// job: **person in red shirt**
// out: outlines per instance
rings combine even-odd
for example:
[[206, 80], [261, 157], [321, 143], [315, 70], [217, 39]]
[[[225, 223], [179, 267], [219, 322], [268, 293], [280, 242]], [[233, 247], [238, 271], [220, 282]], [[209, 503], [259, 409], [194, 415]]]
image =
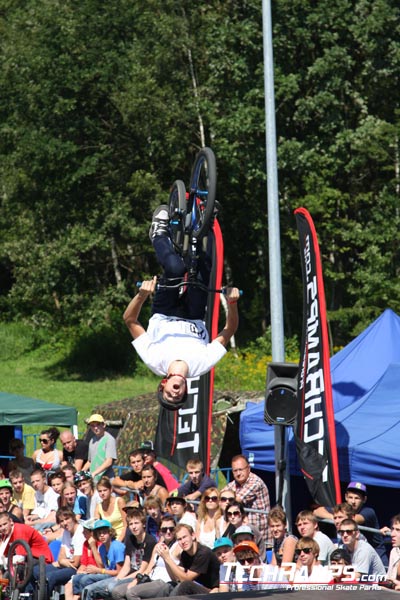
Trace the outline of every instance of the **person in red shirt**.
[[27, 542], [31, 550], [33, 557], [37, 562], [40, 556], [44, 556], [46, 564], [51, 564], [53, 560], [53, 557], [50, 549], [47, 543], [40, 533], [28, 525], [18, 523], [14, 523], [7, 512], [0, 512], [0, 557], [7, 557], [8, 551], [11, 544], [16, 540], [23, 540]]

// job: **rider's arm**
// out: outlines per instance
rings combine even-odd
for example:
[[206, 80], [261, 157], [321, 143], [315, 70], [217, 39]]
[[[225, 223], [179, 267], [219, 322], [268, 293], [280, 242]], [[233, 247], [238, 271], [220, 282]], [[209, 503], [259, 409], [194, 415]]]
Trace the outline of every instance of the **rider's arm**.
[[237, 304], [240, 294], [238, 288], [228, 288], [227, 291], [227, 296], [226, 296], [228, 307], [226, 323], [222, 331], [220, 331], [215, 339], [219, 342], [226, 347], [230, 339], [235, 333], [238, 327], [239, 321], [239, 317]]
[[152, 280], [144, 281], [141, 286], [138, 293], [131, 301], [125, 311], [123, 317], [125, 323], [134, 339], [145, 333], [145, 330], [138, 320], [141, 309], [144, 303], [150, 294], [154, 292], [156, 284], [156, 276]]

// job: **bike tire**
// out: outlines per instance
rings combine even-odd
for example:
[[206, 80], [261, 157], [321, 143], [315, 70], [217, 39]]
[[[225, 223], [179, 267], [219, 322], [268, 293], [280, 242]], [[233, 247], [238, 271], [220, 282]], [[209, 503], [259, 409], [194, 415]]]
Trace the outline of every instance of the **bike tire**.
[[169, 197], [169, 210], [170, 222], [171, 238], [174, 245], [179, 249], [181, 248], [183, 242], [185, 223], [187, 205], [186, 194], [186, 188], [184, 182], [180, 180], [176, 180], [172, 185]]
[[39, 573], [38, 578], [36, 584], [36, 600], [46, 600], [47, 596], [46, 566], [44, 556], [39, 556]]
[[214, 153], [210, 148], [206, 147], [199, 151], [195, 159], [191, 175], [189, 192], [192, 212], [192, 219], [191, 224], [193, 238], [201, 238], [207, 234], [213, 217], [215, 201], [217, 178], [216, 161]]
[[[10, 546], [7, 557], [7, 565], [10, 576], [10, 585], [12, 590], [18, 589], [19, 591], [23, 590], [28, 582], [31, 578], [33, 570], [33, 558], [31, 550], [27, 542], [21, 539], [22, 540], [15, 540]], [[23, 565], [14, 565], [13, 560], [13, 556], [20, 554], [22, 549], [23, 549], [27, 559]], [[21, 575], [22, 571], [24, 575]]]

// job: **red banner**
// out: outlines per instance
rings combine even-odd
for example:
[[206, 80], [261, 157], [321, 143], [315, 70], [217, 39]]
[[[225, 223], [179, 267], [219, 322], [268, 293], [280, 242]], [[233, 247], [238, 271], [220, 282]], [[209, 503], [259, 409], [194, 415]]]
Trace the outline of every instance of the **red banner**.
[[300, 208], [295, 211], [299, 235], [303, 281], [303, 330], [298, 385], [298, 408], [296, 425], [294, 429], [297, 453], [300, 466], [314, 501], [325, 506], [331, 506], [341, 501], [339, 474], [330, 370], [329, 344], [328, 340], [325, 297], [320, 254], [317, 236], [312, 218], [306, 209]]

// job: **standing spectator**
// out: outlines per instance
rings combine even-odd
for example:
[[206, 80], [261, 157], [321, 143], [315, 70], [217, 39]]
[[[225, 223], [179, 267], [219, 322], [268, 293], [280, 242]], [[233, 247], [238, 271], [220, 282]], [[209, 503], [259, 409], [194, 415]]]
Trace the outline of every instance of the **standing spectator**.
[[112, 466], [117, 458], [116, 442], [113, 436], [106, 431], [106, 425], [103, 417], [99, 414], [92, 414], [87, 421], [94, 435], [91, 439], [89, 443], [88, 460], [84, 467], [84, 471], [89, 469], [95, 482], [99, 480], [101, 476], [106, 476], [110, 478], [114, 478], [114, 472]]
[[382, 577], [385, 578], [385, 568], [379, 556], [373, 547], [366, 541], [359, 539], [360, 535], [357, 523], [350, 519], [345, 519], [341, 524], [339, 532], [343, 541], [343, 547], [349, 551], [351, 558], [351, 562], [355, 569], [356, 578], [362, 575], [372, 575], [376, 578]]
[[296, 519], [296, 525], [301, 537], [309, 537], [313, 539], [318, 543], [319, 549], [319, 553], [318, 560], [320, 564], [325, 565], [328, 563], [329, 556], [334, 549], [334, 545], [330, 538], [318, 530], [318, 520], [312, 511], [303, 510], [299, 513]]
[[155, 468], [162, 479], [164, 483], [157, 481], [159, 484], [164, 486], [170, 492], [176, 489], [179, 484], [176, 478], [172, 473], [165, 465], [158, 461], [154, 448], [153, 442], [151, 440], [147, 440], [141, 444], [140, 448], [142, 451], [145, 464], [146, 465], [150, 464]]
[[35, 464], [35, 467], [40, 468], [45, 472], [54, 471], [60, 467], [62, 460], [62, 452], [55, 447], [60, 433], [56, 427], [53, 427], [46, 430], [41, 431], [39, 439], [41, 445], [40, 449], [33, 451], [32, 459]]
[[177, 496], [186, 498], [187, 501], [194, 500], [199, 500], [207, 488], [214, 487], [218, 487], [215, 481], [204, 473], [204, 466], [201, 460], [195, 459], [190, 459], [186, 465], [186, 469], [188, 476], [188, 480], [179, 487], [177, 491]]
[[26, 519], [27, 524], [32, 525], [35, 529], [42, 530], [53, 526], [56, 522], [56, 513], [58, 509], [58, 500], [59, 496], [52, 488], [47, 485], [44, 472], [40, 469], [37, 469], [32, 472], [31, 479], [32, 486], [35, 491], [35, 506], [31, 514]]
[[207, 488], [202, 496], [198, 509], [197, 516], [198, 519], [196, 535], [198, 542], [212, 549], [217, 538], [220, 537], [220, 528], [221, 512], [219, 506], [219, 493], [216, 487]]
[[268, 533], [267, 515], [270, 509], [270, 502], [268, 488], [260, 477], [251, 472], [250, 464], [245, 456], [241, 455], [237, 455], [232, 458], [232, 473], [234, 477], [234, 481], [230, 482], [227, 487], [234, 491], [237, 500], [241, 501], [247, 509], [254, 509], [264, 512], [257, 513], [249, 512], [247, 516], [249, 524], [258, 528], [263, 538], [267, 540], [267, 547], [272, 547], [272, 539]]
[[10, 454], [12, 454], [15, 458], [9, 461], [8, 467], [9, 473], [13, 470], [18, 469], [23, 475], [25, 481], [28, 485], [30, 482], [30, 476], [36, 466], [32, 458], [30, 458], [24, 455], [25, 447], [21, 439], [16, 438], [10, 439], [9, 448]]
[[14, 498], [18, 506], [22, 509], [24, 520], [30, 515], [34, 508], [35, 504], [35, 492], [33, 488], [25, 482], [23, 474], [19, 469], [13, 469], [9, 474], [9, 479], [12, 485]]
[[83, 440], [77, 440], [71, 431], [66, 430], [60, 433], [60, 440], [63, 446], [63, 455], [62, 466], [68, 463], [73, 464], [77, 471], [81, 470], [86, 462], [88, 461], [88, 444]]
[[125, 506], [125, 502], [122, 498], [113, 496], [112, 493], [112, 486], [110, 480], [106, 477], [102, 477], [97, 484], [97, 489], [101, 502], [96, 505], [95, 512], [95, 518], [98, 519], [108, 520], [115, 531], [117, 539], [122, 542], [125, 538], [126, 526], [126, 515], [123, 509]]

